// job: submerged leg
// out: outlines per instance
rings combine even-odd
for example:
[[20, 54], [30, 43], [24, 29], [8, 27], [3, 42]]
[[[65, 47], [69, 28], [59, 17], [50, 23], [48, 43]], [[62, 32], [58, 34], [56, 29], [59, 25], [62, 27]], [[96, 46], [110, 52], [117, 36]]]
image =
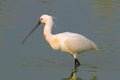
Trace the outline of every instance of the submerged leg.
[[75, 59], [75, 68], [79, 67], [80, 65], [80, 63], [78, 59]]

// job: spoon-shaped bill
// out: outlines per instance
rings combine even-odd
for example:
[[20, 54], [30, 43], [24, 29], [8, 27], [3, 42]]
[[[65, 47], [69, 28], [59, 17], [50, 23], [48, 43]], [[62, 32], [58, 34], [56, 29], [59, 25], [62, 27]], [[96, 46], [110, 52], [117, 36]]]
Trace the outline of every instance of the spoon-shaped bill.
[[28, 38], [38, 27], [41, 23], [40, 20], [34, 28], [33, 26], [33, 28], [23, 40], [21, 44], [23, 45]]

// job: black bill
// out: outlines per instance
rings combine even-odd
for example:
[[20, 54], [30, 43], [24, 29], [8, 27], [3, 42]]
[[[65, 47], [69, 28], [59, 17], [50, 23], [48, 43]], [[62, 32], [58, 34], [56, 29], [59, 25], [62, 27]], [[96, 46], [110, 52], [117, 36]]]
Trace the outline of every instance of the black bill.
[[41, 23], [40, 21], [39, 21], [36, 26], [33, 27], [33, 28], [23, 40], [21, 44], [23, 45], [28, 38], [38, 27]]

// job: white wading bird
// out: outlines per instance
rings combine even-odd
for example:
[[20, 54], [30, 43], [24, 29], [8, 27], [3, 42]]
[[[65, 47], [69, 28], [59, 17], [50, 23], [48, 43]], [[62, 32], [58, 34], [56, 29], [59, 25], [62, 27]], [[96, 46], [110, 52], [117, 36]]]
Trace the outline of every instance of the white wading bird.
[[95, 43], [90, 40], [82, 35], [80, 34], [68, 32], [65, 32], [56, 34], [52, 34], [52, 28], [54, 23], [53, 21], [53, 17], [49, 15], [45, 14], [41, 16], [38, 23], [37, 24], [30, 32], [25, 38], [22, 42], [23, 45], [24, 43], [27, 39], [41, 23], [45, 25], [44, 28], [44, 37], [45, 39], [50, 45], [54, 50], [60, 50], [64, 52], [70, 53], [73, 57], [75, 61], [75, 68], [76, 68], [81, 65], [80, 64], [80, 63], [78, 59], [78, 54], [85, 51], [92, 50], [98, 50], [98, 49]]

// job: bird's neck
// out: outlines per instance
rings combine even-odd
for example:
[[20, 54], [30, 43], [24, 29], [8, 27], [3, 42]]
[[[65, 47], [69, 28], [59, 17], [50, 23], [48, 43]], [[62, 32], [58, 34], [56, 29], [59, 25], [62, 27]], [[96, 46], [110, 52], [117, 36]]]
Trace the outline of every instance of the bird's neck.
[[53, 21], [54, 20], [51, 20], [47, 22], [46, 23], [44, 27], [44, 38], [49, 42], [52, 38], [53, 34], [52, 33]]

